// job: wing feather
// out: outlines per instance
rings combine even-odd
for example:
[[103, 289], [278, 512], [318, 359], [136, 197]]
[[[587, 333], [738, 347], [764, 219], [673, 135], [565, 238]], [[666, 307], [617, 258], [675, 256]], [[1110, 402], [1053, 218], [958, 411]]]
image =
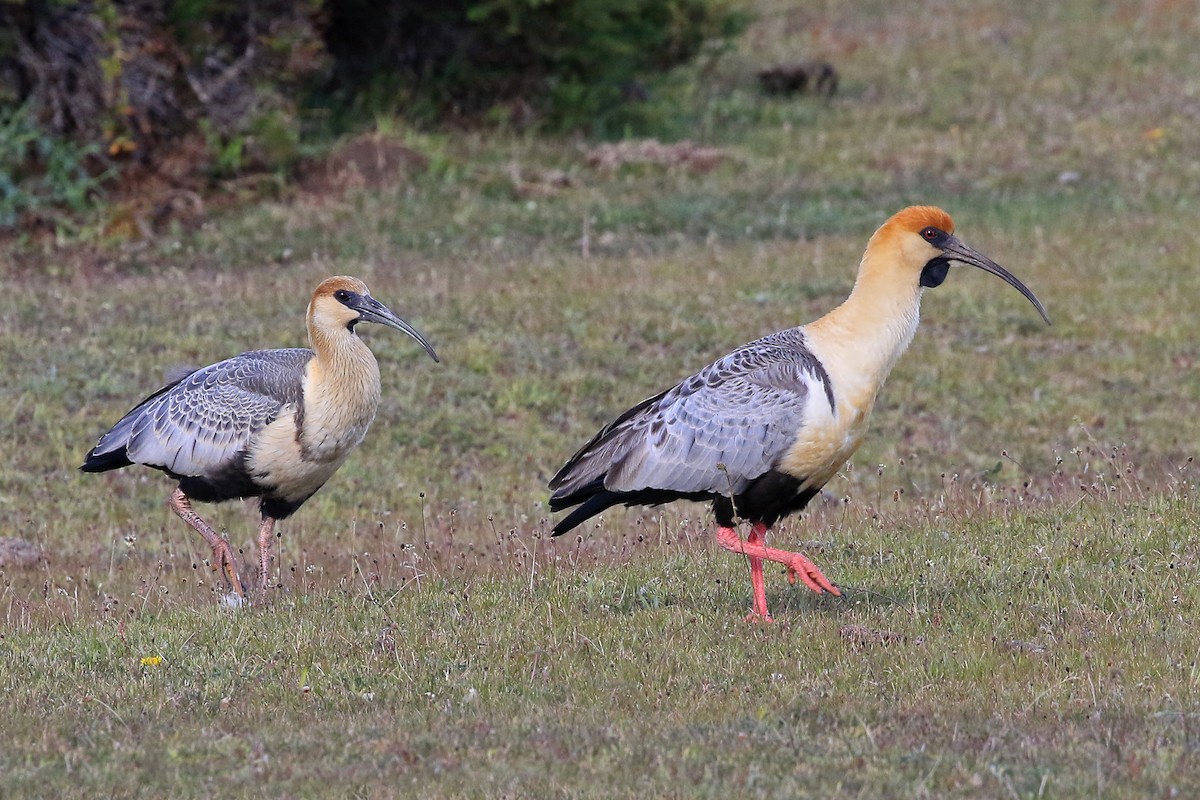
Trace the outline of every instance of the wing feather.
[[634, 492], [651, 489], [682, 493], [711, 493], [725, 495], [740, 493], [752, 481], [769, 471], [789, 448], [804, 424], [810, 402], [832, 402], [832, 391], [826, 371], [807, 348], [802, 330], [794, 327], [743, 346], [665, 392], [634, 407], [604, 429], [566, 464], [550, 484], [558, 501], [579, 493], [581, 498], [595, 490], [597, 481], [610, 492]]
[[212, 475], [242, 457], [253, 436], [277, 417], [285, 406], [301, 407], [304, 367], [314, 354], [308, 349], [297, 348], [248, 352], [195, 371], [146, 398], [101, 438], [86, 460], [104, 461], [104, 457], [121, 450], [130, 462], [156, 467], [180, 476]]

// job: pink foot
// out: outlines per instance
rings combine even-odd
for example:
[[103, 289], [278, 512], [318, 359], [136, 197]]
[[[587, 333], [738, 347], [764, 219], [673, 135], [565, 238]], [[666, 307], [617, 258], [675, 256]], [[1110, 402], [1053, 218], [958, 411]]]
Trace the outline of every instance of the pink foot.
[[822, 574], [815, 564], [801, 554], [767, 547], [762, 543], [767, 527], [761, 523], [757, 523], [752, 528], [744, 543], [733, 528], [718, 527], [717, 542], [729, 551], [746, 555], [750, 565], [750, 574], [754, 599], [753, 610], [745, 619], [749, 622], [771, 622], [772, 618], [767, 610], [763, 572], [763, 559], [779, 562], [788, 567], [788, 582], [794, 585], [798, 577], [809, 589], [819, 593], [828, 592], [836, 596], [841, 596], [840, 590]]
[[798, 578], [809, 588], [818, 593], [826, 591], [836, 596], [841, 596], [840, 589], [828, 580], [814, 563], [800, 553], [792, 553], [793, 559], [787, 563], [789, 584], [794, 585]]

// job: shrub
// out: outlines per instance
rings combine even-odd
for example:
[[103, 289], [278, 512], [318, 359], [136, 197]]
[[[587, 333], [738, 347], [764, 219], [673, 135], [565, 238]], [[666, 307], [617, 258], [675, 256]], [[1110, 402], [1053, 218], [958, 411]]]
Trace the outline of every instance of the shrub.
[[226, 145], [231, 138], [249, 136], [269, 118], [275, 126], [281, 117], [296, 118], [296, 90], [325, 67], [323, 46], [315, 22], [319, 4], [266, 0], [246, 5], [218, 0], [95, 0], [91, 2], [10, 0], [0, 4], [0, 72], [17, 91], [0, 102], [25, 104], [46, 133], [100, 145], [114, 158], [152, 163], [159, 148], [180, 137], [197, 133], [202, 123]]
[[78, 144], [68, 139], [50, 134], [35, 121], [27, 106], [0, 110], [0, 164], [5, 165], [0, 171], [0, 228], [42, 221], [56, 209], [65, 208], [77, 213], [86, 210], [101, 193], [101, 186], [108, 172], [88, 165], [89, 161], [97, 162], [99, 147], [94, 144]]
[[601, 133], [638, 120], [638, 106], [665, 86], [660, 76], [695, 57], [707, 42], [726, 47], [747, 22], [727, 0], [448, 0], [432, 5], [421, 0], [345, 0], [331, 6], [325, 41], [335, 64], [332, 86], [342, 94], [383, 103], [392, 98], [392, 111], [445, 120], [489, 116], [519, 123], [535, 122], [553, 129]]
[[[150, 173], [166, 169], [169, 183], [203, 190], [205, 182], [253, 171], [289, 172], [298, 161], [302, 142], [302, 103], [372, 119], [384, 111], [428, 123], [504, 123], [607, 135], [652, 127], [660, 134], [671, 119], [679, 81], [671, 82], [669, 70], [694, 58], [708, 44], [727, 45], [745, 22], [727, 0], [327, 0], [262, 0], [248, 5], [225, 0], [0, 0], [0, 108], [4, 108], [0, 225], [14, 226], [22, 214], [49, 203], [76, 208], [95, 196], [104, 178], [132, 164]], [[191, 155], [199, 149], [208, 154], [199, 164]]]

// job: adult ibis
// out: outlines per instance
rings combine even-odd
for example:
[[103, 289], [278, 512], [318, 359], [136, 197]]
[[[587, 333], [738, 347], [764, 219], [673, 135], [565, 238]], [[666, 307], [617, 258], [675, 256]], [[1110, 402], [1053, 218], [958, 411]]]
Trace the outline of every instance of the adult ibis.
[[306, 313], [310, 347], [249, 351], [192, 372], [147, 397], [104, 434], [86, 457], [81, 470], [98, 473], [139, 463], [163, 471], [179, 482], [169, 499], [169, 507], [203, 537], [213, 552], [212, 566], [239, 603], [247, 593], [233, 549], [192, 507], [192, 501], [216, 502], [238, 498], [260, 497], [261, 523], [258, 532], [260, 590], [268, 588], [275, 522], [290, 516], [330, 478], [363, 439], [376, 414], [381, 394], [379, 367], [371, 351], [357, 334], [356, 325], [366, 322], [382, 324], [412, 336], [436, 362], [435, 350], [417, 330], [372, 296], [366, 285], [356, 277], [340, 276], [324, 279], [315, 289]]
[[[887, 376], [916, 333], [923, 290], [942, 285], [953, 262], [970, 265], [997, 276], [1022, 293], [1049, 324], [1045, 309], [1035, 295], [1015, 276], [956, 237], [952, 218], [940, 208], [921, 206], [903, 209], [885, 222], [869, 240], [850, 296], [837, 308], [810, 324], [777, 332], [740, 347], [672, 387], [630, 408], [603, 428], [572, 457], [551, 480], [551, 510], [576, 508], [552, 528], [556, 536], [614, 505], [655, 505], [679, 499], [711, 501], [721, 547], [748, 557], [754, 604], [748, 620], [770, 621], [763, 577], [763, 559], [785, 564], [791, 583], [798, 578], [814, 592], [841, 593], [805, 555], [765, 546], [765, 534], [783, 516], [801, 510], [841, 468], [862, 442], [875, 400]], [[744, 542], [734, 528], [739, 518], [752, 525]]]

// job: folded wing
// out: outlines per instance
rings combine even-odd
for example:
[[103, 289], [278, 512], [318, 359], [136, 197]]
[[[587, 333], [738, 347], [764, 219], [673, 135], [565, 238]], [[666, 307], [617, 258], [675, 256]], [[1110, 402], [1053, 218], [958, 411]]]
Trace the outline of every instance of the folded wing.
[[310, 350], [297, 348], [248, 352], [195, 371], [150, 396], [122, 418], [109, 432], [103, 435], [85, 460], [84, 471], [101, 471], [135, 463], [162, 469], [179, 477], [215, 474], [243, 457], [252, 437], [277, 417], [286, 405], [301, 406], [304, 367], [314, 354]]
[[651, 490], [685, 496], [712, 495], [728, 496], [742, 492], [750, 482], [769, 471], [793, 443], [804, 422], [811, 401], [833, 403], [827, 374], [805, 345], [802, 330], [791, 328], [742, 347], [667, 391], [634, 407], [602, 430], [569, 461], [552, 480], [551, 508], [559, 509], [580, 503], [601, 491], [625, 495]]

